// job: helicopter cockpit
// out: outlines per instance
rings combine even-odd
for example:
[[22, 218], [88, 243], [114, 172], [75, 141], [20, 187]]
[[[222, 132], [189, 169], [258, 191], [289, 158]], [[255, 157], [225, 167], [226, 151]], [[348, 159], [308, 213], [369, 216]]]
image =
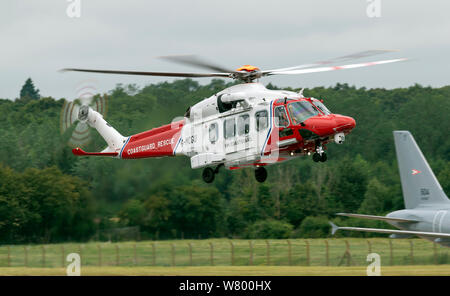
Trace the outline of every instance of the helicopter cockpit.
[[355, 127], [355, 122], [353, 118], [337, 114], [332, 114], [330, 110], [324, 105], [322, 101], [314, 98], [285, 98], [283, 99], [278, 99], [274, 108], [275, 125], [280, 129], [279, 136], [285, 140], [289, 137], [294, 137], [297, 133], [293, 130], [298, 130], [299, 141], [303, 140], [314, 141], [321, 139], [321, 141], [326, 141], [338, 134], [341, 140], [337, 140], [338, 143], [342, 143], [343, 135]]
[[298, 125], [302, 123], [309, 118], [318, 115], [319, 113], [318, 109], [308, 101], [296, 101], [287, 104], [287, 108], [292, 120], [294, 125]]
[[[291, 119], [293, 125], [302, 125], [303, 122], [312, 117], [318, 115], [330, 115], [331, 113], [327, 107], [319, 100], [312, 98], [311, 99], [298, 101], [298, 100], [293, 101], [289, 102], [289, 99], [285, 100], [287, 101], [286, 107]], [[276, 112], [275, 116], [278, 117], [281, 123], [282, 119]]]
[[323, 101], [317, 100], [319, 99], [311, 98], [312, 102], [324, 115], [328, 115], [332, 113], [331, 112], [322, 102]]

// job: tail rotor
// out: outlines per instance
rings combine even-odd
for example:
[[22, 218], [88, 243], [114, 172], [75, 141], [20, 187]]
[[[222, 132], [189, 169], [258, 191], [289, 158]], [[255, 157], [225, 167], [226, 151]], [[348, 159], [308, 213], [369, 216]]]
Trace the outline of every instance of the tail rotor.
[[61, 134], [65, 134], [69, 130], [71, 130], [71, 134], [67, 144], [72, 148], [79, 147], [83, 147], [87, 145], [91, 142], [92, 138], [90, 126], [86, 123], [89, 107], [106, 117], [107, 109], [107, 96], [96, 95], [97, 90], [92, 81], [88, 80], [83, 82], [78, 85], [76, 93], [77, 93], [77, 99], [70, 101], [65, 101], [65, 102], [61, 111], [61, 116], [60, 125]]

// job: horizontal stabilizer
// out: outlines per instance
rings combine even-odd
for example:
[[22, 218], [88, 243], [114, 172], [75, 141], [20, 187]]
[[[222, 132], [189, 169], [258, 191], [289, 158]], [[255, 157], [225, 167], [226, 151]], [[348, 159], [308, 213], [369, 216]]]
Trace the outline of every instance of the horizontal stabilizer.
[[343, 213], [338, 213], [335, 215], [350, 217], [366, 219], [373, 220], [377, 220], [389, 222], [404, 222], [409, 223], [420, 222], [417, 220], [409, 219], [390, 217], [383, 216], [367, 215], [361, 214]]
[[330, 224], [332, 227], [332, 234], [333, 234], [338, 230], [342, 230], [359, 231], [364, 232], [385, 233], [390, 234], [411, 235], [424, 236], [440, 238], [450, 238], [450, 233], [441, 233], [433, 232], [417, 231], [399, 230], [383, 229], [371, 228], [349, 227], [340, 227], [330, 222]]
[[413, 237], [413, 235], [409, 234], [392, 234], [388, 237], [394, 239], [405, 239]]
[[331, 225], [332, 229], [332, 235], [333, 235], [335, 234], [338, 229], [339, 231], [339, 227], [330, 221], [329, 224]]
[[118, 153], [116, 152], [86, 152], [81, 149], [82, 148], [77, 147], [72, 150], [72, 153], [77, 156], [105, 156], [114, 157], [118, 155]]

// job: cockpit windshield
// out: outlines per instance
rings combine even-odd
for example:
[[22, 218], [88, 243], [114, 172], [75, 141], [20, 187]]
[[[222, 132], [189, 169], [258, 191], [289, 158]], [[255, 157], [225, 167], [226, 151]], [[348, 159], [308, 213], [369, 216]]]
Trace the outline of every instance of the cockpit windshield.
[[314, 99], [313, 100], [313, 104], [321, 111], [322, 111], [323, 114], [328, 115], [332, 113], [328, 110], [328, 109], [320, 100]]
[[293, 102], [288, 104], [288, 110], [292, 120], [295, 125], [297, 125], [303, 122], [309, 118], [311, 117], [319, 114], [319, 112], [315, 106], [310, 103], [306, 101], [296, 101], [298, 102]]

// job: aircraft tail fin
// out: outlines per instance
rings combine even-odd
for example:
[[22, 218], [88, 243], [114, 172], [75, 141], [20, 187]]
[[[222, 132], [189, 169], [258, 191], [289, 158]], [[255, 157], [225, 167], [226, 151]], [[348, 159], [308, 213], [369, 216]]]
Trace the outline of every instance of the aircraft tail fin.
[[410, 209], [429, 205], [450, 204], [450, 202], [417, 144], [409, 131], [393, 131], [397, 157], [402, 186], [403, 196], [406, 209]]
[[81, 106], [78, 115], [78, 119], [82, 122], [86, 122], [90, 126], [96, 129], [106, 142], [108, 147], [101, 152], [97, 152], [91, 153], [85, 152], [80, 148], [76, 148], [72, 150], [73, 154], [79, 156], [111, 156], [115, 157], [118, 156], [121, 149], [124, 145], [127, 139], [127, 138], [123, 136], [116, 130], [104, 120], [102, 115], [88, 106]]

